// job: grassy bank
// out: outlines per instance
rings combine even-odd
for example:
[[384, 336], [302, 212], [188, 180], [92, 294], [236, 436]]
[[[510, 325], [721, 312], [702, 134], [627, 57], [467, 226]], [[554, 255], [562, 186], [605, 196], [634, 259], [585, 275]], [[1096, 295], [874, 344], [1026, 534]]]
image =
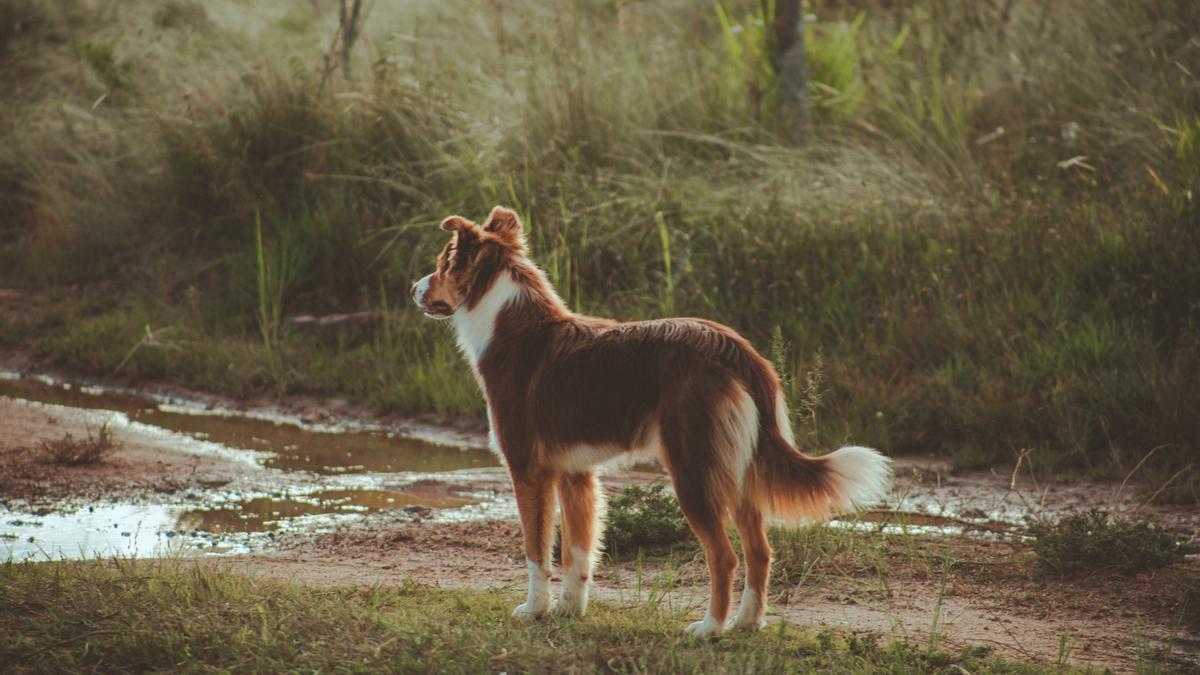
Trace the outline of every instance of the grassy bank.
[[1043, 668], [978, 655], [985, 652], [954, 654], [782, 626], [751, 636], [731, 636], [715, 644], [682, 636], [683, 612], [645, 607], [617, 608], [599, 601], [586, 620], [553, 619], [526, 625], [508, 618], [516, 593], [438, 590], [409, 584], [394, 588], [319, 589], [233, 575], [205, 565], [166, 561], [89, 563], [7, 564], [0, 566], [0, 656], [16, 672], [184, 670], [190, 672], [231, 669], [243, 672], [325, 671], [452, 672], [546, 671], [599, 672], [962, 672], [1042, 672]]
[[[800, 436], [817, 449], [851, 440], [900, 453], [939, 453], [966, 467], [1011, 461], [1023, 451], [1036, 469], [1123, 476], [1154, 450], [1135, 476], [1165, 498], [1196, 500], [1200, 396], [1200, 208], [1197, 204], [1200, 11], [1190, 2], [958, 3], [930, 0], [895, 3], [808, 2], [814, 126], [803, 143], [786, 139], [774, 111], [772, 74], [762, 58], [759, 4], [578, 2], [562, 8], [535, 3], [418, 3], [372, 10], [348, 80], [329, 56], [336, 12], [329, 1], [285, 7], [240, 1], [99, 4], [2, 0], [0, 4], [0, 83], [15, 94], [0, 103], [0, 209], [0, 283], [34, 293], [31, 310], [0, 316], [0, 346], [28, 348], [55, 365], [110, 375], [165, 379], [239, 395], [286, 391], [330, 392], [398, 410], [480, 418], [479, 397], [443, 326], [430, 326], [408, 307], [406, 284], [426, 271], [443, 236], [433, 225], [450, 212], [480, 217], [497, 202], [516, 207], [527, 221], [533, 252], [572, 308], [630, 319], [675, 314], [704, 315], [733, 325], [773, 357], [788, 383]], [[374, 310], [374, 323], [335, 331], [302, 331], [284, 316]]]

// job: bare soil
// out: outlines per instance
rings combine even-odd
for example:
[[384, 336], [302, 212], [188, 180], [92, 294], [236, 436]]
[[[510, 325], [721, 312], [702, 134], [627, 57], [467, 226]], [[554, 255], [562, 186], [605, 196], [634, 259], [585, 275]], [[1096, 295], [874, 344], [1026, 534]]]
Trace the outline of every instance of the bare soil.
[[[1194, 540], [1200, 518], [1195, 508], [1146, 504], [1144, 495], [1112, 483], [1069, 482], [1036, 485], [1024, 472], [1011, 470], [954, 475], [936, 461], [898, 460], [896, 490], [899, 508], [994, 524], [954, 535], [917, 534], [910, 541], [924, 552], [919, 563], [910, 556], [888, 554], [880, 571], [839, 567], [836, 574], [819, 574], [797, 587], [776, 587], [768, 620], [911, 640], [923, 647], [932, 642], [946, 650], [981, 644], [1004, 656], [1054, 663], [1064, 652], [1072, 664], [1130, 670], [1154, 654], [1184, 669], [1199, 667], [1200, 631], [1178, 621], [1182, 585], [1200, 580], [1200, 561], [1193, 557], [1169, 569], [1130, 578], [1056, 579], [1039, 569], [1026, 544], [1004, 533], [1021, 531], [1020, 518], [1097, 507], [1166, 524]], [[399, 510], [324, 534], [295, 532], [279, 537], [270, 549], [217, 562], [241, 572], [328, 586], [419, 583], [449, 588], [512, 589], [515, 597], [524, 584], [524, 563], [518, 522], [509, 519], [446, 523]], [[100, 464], [66, 467], [50, 464], [37, 449], [41, 441], [88, 433], [110, 418], [99, 411], [70, 412], [0, 396], [0, 503], [26, 499], [118, 498], [259, 480], [267, 469], [218, 454], [198, 453], [136, 423], [113, 426], [117, 448]], [[671, 588], [665, 602], [700, 613], [707, 599], [706, 575], [701, 557], [685, 554], [682, 560], [603, 564], [597, 571], [595, 598], [615, 604], [647, 603], [653, 588]], [[653, 473], [621, 472], [605, 478], [610, 492], [630, 483], [654, 480]], [[479, 489], [508, 490], [501, 469], [480, 474]], [[409, 487], [435, 495], [463, 489], [428, 480]], [[447, 431], [466, 443], [483, 442], [476, 430]], [[292, 411], [314, 404], [291, 402]]]
[[75, 438], [83, 438], [120, 419], [105, 411], [68, 409], [0, 396], [0, 501], [66, 498], [86, 499], [135, 497], [148, 492], [166, 493], [186, 489], [227, 485], [256, 471], [256, 466], [215, 455], [197, 453], [191, 448], [181, 446], [176, 439], [146, 427], [127, 425], [113, 426], [114, 449], [98, 463], [80, 465], [55, 464], [41, 448], [41, 443], [58, 440], [69, 434]]

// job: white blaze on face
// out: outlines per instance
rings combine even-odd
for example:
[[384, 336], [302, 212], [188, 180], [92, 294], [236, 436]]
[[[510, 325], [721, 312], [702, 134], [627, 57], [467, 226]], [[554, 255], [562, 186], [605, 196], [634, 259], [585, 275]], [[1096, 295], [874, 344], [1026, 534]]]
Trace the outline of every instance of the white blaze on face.
[[485, 351], [493, 336], [497, 317], [505, 306], [520, 295], [522, 287], [512, 279], [510, 275], [502, 272], [497, 277], [490, 288], [473, 309], [461, 309], [455, 312], [453, 319], [459, 346], [468, 359], [473, 369], [477, 369], [479, 360]]
[[418, 307], [423, 307], [423, 300], [429, 289], [433, 275], [431, 274], [422, 278], [415, 284], [413, 294], [413, 300]]

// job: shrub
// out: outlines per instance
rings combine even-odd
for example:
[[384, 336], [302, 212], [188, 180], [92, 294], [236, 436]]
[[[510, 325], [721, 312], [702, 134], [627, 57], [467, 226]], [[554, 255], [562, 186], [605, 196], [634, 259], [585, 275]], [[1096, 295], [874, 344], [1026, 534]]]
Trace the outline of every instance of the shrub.
[[1176, 538], [1161, 527], [1145, 523], [1134, 523], [1112, 519], [1107, 512], [1093, 509], [1085, 513], [1072, 514], [1056, 521], [1035, 523], [1032, 529], [1035, 538], [1034, 551], [1043, 567], [1061, 576], [1069, 576], [1093, 573], [1131, 575], [1168, 566], [1182, 558], [1181, 547]]
[[677, 545], [693, 541], [691, 531], [679, 508], [677, 501], [673, 495], [665, 490], [666, 483], [656, 482], [644, 487], [635, 485], [627, 486], [622, 493], [609, 501], [605, 545], [606, 549], [612, 557], [631, 557], [641, 550], [656, 551], [666, 551]]

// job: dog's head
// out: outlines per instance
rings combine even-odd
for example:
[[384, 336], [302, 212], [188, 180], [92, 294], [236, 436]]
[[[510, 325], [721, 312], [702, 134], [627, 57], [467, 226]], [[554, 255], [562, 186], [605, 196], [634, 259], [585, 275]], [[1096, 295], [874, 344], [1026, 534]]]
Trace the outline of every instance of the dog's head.
[[461, 309], [470, 309], [485, 295], [499, 273], [510, 266], [513, 259], [525, 255], [521, 221], [513, 210], [496, 206], [482, 227], [459, 216], [450, 216], [441, 223], [440, 228], [453, 234], [439, 255], [435, 271], [414, 283], [412, 287], [412, 295], [415, 303], [430, 318], [446, 319]]

